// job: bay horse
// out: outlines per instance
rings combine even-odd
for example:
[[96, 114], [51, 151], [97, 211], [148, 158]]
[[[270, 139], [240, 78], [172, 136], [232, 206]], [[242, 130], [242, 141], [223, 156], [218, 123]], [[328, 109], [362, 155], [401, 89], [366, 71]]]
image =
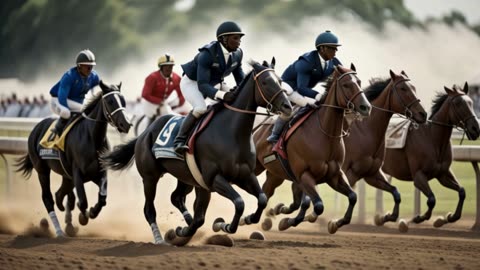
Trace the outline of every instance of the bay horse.
[[[395, 205], [392, 213], [375, 217], [375, 223], [380, 226], [389, 221], [396, 221], [399, 214], [400, 194], [395, 187], [389, 184], [385, 176], [380, 170], [385, 154], [385, 133], [393, 114], [402, 115], [414, 122], [420, 124], [426, 123], [427, 114], [416, 95], [416, 89], [403, 70], [399, 75], [390, 70], [390, 78], [386, 79], [375, 78], [371, 80], [371, 85], [364, 89], [365, 95], [372, 106], [372, 110], [369, 116], [360, 120], [354, 120], [349, 126], [349, 135], [343, 138], [346, 151], [342, 169], [345, 173], [349, 183], [353, 187], [362, 177], [371, 186], [390, 192], [394, 199]], [[274, 207], [269, 214], [274, 215], [280, 213], [291, 213], [300, 207], [301, 199], [301, 189], [292, 186], [294, 202], [287, 207], [281, 204]], [[315, 221], [315, 216], [307, 216], [306, 220]]]
[[[222, 218], [217, 218], [213, 226], [215, 231], [221, 230], [227, 233], [235, 233], [237, 229], [244, 210], [244, 202], [240, 195], [234, 190], [231, 184], [235, 184], [257, 198], [258, 203], [256, 212], [242, 219], [246, 223], [258, 223], [263, 210], [266, 206], [267, 200], [254, 173], [255, 163], [255, 150], [252, 138], [252, 131], [257, 108], [262, 106], [275, 113], [282, 112], [289, 116], [292, 112], [291, 105], [280, 85], [280, 81], [273, 69], [265, 67], [256, 62], [251, 61], [252, 70], [238, 87], [238, 96], [231, 105], [224, 104], [225, 108], [221, 108], [213, 117], [206, 127], [197, 137], [194, 147], [195, 158], [204, 180], [205, 188], [195, 180], [185, 160], [162, 158], [156, 159], [151, 150], [160, 132], [164, 126], [173, 116], [169, 115], [162, 116], [154, 122], [140, 135], [126, 144], [119, 146], [103, 157], [106, 165], [112, 170], [122, 170], [128, 168], [135, 157], [137, 169], [143, 180], [145, 199], [144, 211], [145, 217], [152, 230], [155, 244], [164, 244], [185, 245], [203, 224], [205, 219], [205, 214], [210, 201], [211, 192], [215, 192], [233, 202], [235, 209], [234, 217], [229, 224], [225, 223]], [[184, 227], [177, 227], [175, 231], [171, 230], [167, 232], [164, 241], [161, 235], [156, 222], [156, 213], [154, 202], [158, 180], [166, 173], [171, 173], [178, 181], [177, 189], [172, 195], [172, 202], [180, 211], [185, 211], [185, 195], [195, 188], [196, 194], [193, 219], [185, 212], [184, 216], [188, 226]]]
[[254, 139], [257, 152], [257, 163], [255, 171], [256, 176], [266, 170], [266, 181], [262, 188], [268, 199], [272, 196], [275, 189], [286, 179], [293, 181], [298, 192], [293, 193], [300, 194], [297, 199], [302, 201], [302, 210], [296, 218], [282, 220], [279, 225], [279, 230], [284, 230], [292, 226], [296, 226], [303, 220], [311, 198], [314, 206], [314, 211], [317, 216], [322, 214], [324, 209], [323, 203], [315, 188], [317, 184], [326, 183], [334, 189], [348, 197], [349, 205], [344, 217], [339, 220], [329, 221], [329, 233], [335, 233], [337, 229], [350, 222], [353, 209], [357, 199], [355, 192], [351, 188], [341, 168], [345, 154], [343, 127], [344, 114], [346, 110], [352, 110], [364, 116], [370, 115], [371, 106], [360, 87], [360, 81], [357, 76], [353, 63], [350, 69], [340, 66], [335, 67], [334, 73], [327, 83], [326, 90], [318, 106], [295, 131], [288, 140], [284, 149], [287, 154], [292, 177], [283, 168], [279, 162], [269, 162], [264, 158], [272, 154], [272, 145], [265, 140], [271, 132], [271, 125], [262, 125], [254, 134]]
[[410, 130], [406, 139], [405, 147], [400, 149], [393, 149], [387, 148], [384, 163], [382, 170], [386, 173], [402, 181], [413, 181], [415, 187], [419, 189], [427, 198], [428, 210], [422, 215], [415, 216], [408, 222], [401, 220], [399, 226], [400, 231], [404, 232], [408, 231], [408, 223], [412, 222], [417, 224], [430, 219], [436, 200], [428, 182], [435, 177], [444, 187], [458, 191], [459, 200], [454, 214], [448, 213], [445, 217], [441, 217], [433, 223], [436, 228], [448, 223], [454, 222], [460, 219], [465, 197], [465, 190], [460, 185], [450, 168], [453, 158], [450, 138], [454, 127], [464, 129], [469, 140], [475, 140], [479, 137], [480, 131], [478, 122], [473, 109], [473, 102], [468, 95], [468, 83], [464, 84], [463, 90], [455, 84], [452, 88], [444, 87], [445, 93], [438, 93], [433, 101], [428, 124], [422, 125], [417, 129]]
[[[28, 138], [28, 153], [17, 160], [17, 171], [22, 173], [26, 178], [30, 178], [33, 168], [37, 172], [42, 191], [42, 199], [47, 211], [54, 226], [57, 237], [66, 236], [59, 224], [54, 208], [54, 200], [50, 188], [50, 172], [53, 171], [62, 176], [62, 184], [56, 194], [56, 203], [59, 210], [64, 211], [63, 198], [68, 195], [66, 220], [67, 224], [67, 233], [72, 231], [71, 216], [70, 211], [74, 209], [75, 196], [73, 192], [74, 187], [78, 196], [79, 220], [80, 224], [86, 225], [89, 218], [96, 218], [106, 204], [107, 190], [107, 174], [99, 159], [100, 153], [107, 151], [109, 147], [106, 136], [108, 123], [121, 132], [127, 134], [131, 125], [125, 113], [125, 100], [120, 91], [121, 84], [117, 85], [107, 85], [100, 80], [101, 93], [93, 98], [84, 108], [83, 113], [73, 116], [77, 121], [66, 135], [64, 151], [59, 151], [59, 159], [41, 159], [39, 143], [55, 119], [47, 118], [36, 124]], [[88, 203], [83, 183], [92, 181], [99, 186], [98, 201], [87, 213]]]

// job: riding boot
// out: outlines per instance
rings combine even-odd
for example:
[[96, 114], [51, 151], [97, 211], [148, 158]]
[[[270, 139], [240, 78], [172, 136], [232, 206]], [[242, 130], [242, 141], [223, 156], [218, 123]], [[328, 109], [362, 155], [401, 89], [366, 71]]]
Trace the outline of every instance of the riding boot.
[[53, 141], [54, 140], [56, 135], [59, 137], [60, 137], [68, 121], [68, 119], [65, 119], [60, 117], [57, 121], [55, 127], [50, 131], [52, 132], [49, 138], [48, 139], [49, 141]]
[[194, 126], [197, 120], [195, 116], [194, 116], [191, 111], [186, 117], [183, 122], [182, 126], [180, 128], [179, 132], [174, 141], [175, 152], [180, 155], [182, 155], [188, 150], [188, 146], [186, 145], [186, 141], [189, 134], [191, 130]]
[[267, 138], [267, 141], [270, 143], [275, 143], [278, 141], [281, 134], [285, 125], [288, 121], [288, 119], [283, 119], [280, 117], [278, 117], [275, 122], [273, 127], [271, 135]]

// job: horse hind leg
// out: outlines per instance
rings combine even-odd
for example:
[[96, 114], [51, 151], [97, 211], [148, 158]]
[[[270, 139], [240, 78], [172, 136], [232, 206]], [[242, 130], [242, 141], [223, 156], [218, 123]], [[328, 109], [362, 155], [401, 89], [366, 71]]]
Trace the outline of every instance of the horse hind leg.
[[459, 195], [459, 200], [456, 209], [454, 213], [447, 213], [446, 217], [441, 217], [437, 218], [433, 225], [436, 227], [440, 227], [447, 223], [451, 223], [455, 222], [461, 218], [462, 211], [464, 202], [466, 196], [464, 188], [460, 186], [452, 172], [448, 170], [448, 173], [438, 178], [439, 182], [444, 186], [450, 189], [457, 191]]
[[99, 214], [103, 207], [106, 206], [107, 191], [107, 187], [108, 181], [106, 173], [99, 179], [101, 180], [93, 181], [99, 186], [98, 199], [98, 200], [94, 207], [91, 207], [89, 211], [89, 217], [93, 219], [95, 219]]
[[171, 202], [180, 212], [183, 216], [185, 221], [189, 226], [193, 221], [193, 219], [191, 215], [186, 207], [185, 203], [186, 197], [193, 190], [193, 186], [189, 185], [186, 184], [180, 181], [177, 181], [177, 185], [176, 189], [172, 192], [171, 197]]
[[310, 197], [305, 194], [305, 193], [301, 192], [301, 205], [300, 210], [295, 218], [285, 218], [281, 220], [278, 226], [279, 230], [283, 231], [291, 227], [295, 227], [303, 221], [304, 221], [305, 217], [306, 210], [308, 209], [311, 201]]
[[39, 181], [41, 186], [42, 192], [42, 199], [51, 221], [54, 227], [56, 236], [61, 237], [65, 236], [65, 235], [61, 228], [56, 214], [54, 208], [54, 202], [52, 194], [50, 190], [50, 172], [51, 171], [47, 170], [40, 173], [38, 173]]
[[66, 224], [65, 231], [68, 236], [72, 237], [76, 236], [78, 232], [78, 228], [74, 228], [72, 221], [72, 210], [74, 209], [75, 205], [75, 195], [72, 190], [68, 195], [67, 199], [67, 203], [65, 209], [65, 222]]

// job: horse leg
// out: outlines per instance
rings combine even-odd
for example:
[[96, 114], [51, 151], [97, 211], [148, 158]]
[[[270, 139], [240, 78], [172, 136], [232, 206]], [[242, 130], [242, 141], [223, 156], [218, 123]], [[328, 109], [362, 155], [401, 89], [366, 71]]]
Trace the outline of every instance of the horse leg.
[[88, 222], [88, 215], [87, 213], [88, 203], [84, 186], [83, 177], [79, 170], [74, 168], [73, 173], [73, 180], [75, 188], [77, 192], [78, 200], [77, 207], [78, 207], [80, 211], [79, 218], [79, 223], [82, 225], [86, 225]]
[[38, 172], [38, 176], [42, 191], [42, 200], [45, 206], [53, 225], [54, 225], [55, 231], [57, 237], [61, 237], [65, 236], [64, 232], [62, 230], [54, 209], [54, 203], [53, 196], [50, 190], [50, 170], [46, 170], [43, 172]]
[[143, 182], [145, 199], [144, 210], [144, 214], [147, 221], [151, 228], [154, 238], [154, 244], [166, 244], [162, 237], [160, 231], [156, 222], [156, 210], [154, 204], [156, 193], [157, 185], [159, 178], [154, 176], [152, 177], [147, 177], [143, 176]]
[[328, 229], [331, 234], [335, 233], [338, 229], [344, 225], [349, 224], [351, 220], [354, 207], [357, 201], [357, 196], [347, 181], [344, 173], [341, 170], [336, 182], [334, 178], [333, 181], [326, 182], [335, 190], [348, 197], [349, 205], [345, 214], [344, 217], [338, 220], [331, 220], [328, 224]]
[[[266, 180], [263, 185], [262, 189], [265, 194], [267, 198], [267, 202], [274, 194], [276, 188], [277, 188], [283, 183], [284, 179], [280, 177], [273, 175], [271, 172], [267, 171], [266, 174]], [[266, 212], [267, 216], [274, 216], [284, 212], [287, 211], [287, 207], [285, 207], [283, 203], [281, 203], [274, 207], [275, 208], [271, 208]]]
[[447, 223], [451, 223], [456, 221], [460, 219], [463, 207], [463, 204], [466, 196], [464, 188], [460, 186], [450, 169], [446, 174], [443, 175], [438, 178], [439, 181], [444, 187], [458, 191], [459, 196], [459, 200], [454, 214], [449, 213], [444, 217], [439, 217], [434, 223], [434, 227], [440, 227]]
[[260, 221], [261, 215], [264, 209], [266, 208], [268, 200], [265, 194], [259, 184], [258, 180], [252, 172], [247, 180], [239, 183], [239, 187], [257, 198], [257, 209], [254, 213], [240, 219], [240, 224], [243, 225], [255, 224]]
[[67, 202], [65, 209], [66, 209], [65, 214], [65, 221], [66, 225], [65, 230], [68, 236], [72, 237], [75, 236], [78, 230], [73, 226], [72, 221], [72, 213], [71, 213], [75, 206], [75, 195], [73, 191], [73, 187], [72, 186], [72, 190], [68, 193]]
[[278, 227], [280, 231], [286, 230], [290, 227], [295, 227], [303, 221], [304, 221], [306, 211], [309, 207], [311, 201], [309, 196], [308, 196], [302, 191], [300, 191], [301, 201], [301, 207], [299, 212], [295, 218], [285, 218], [281, 220]]
[[65, 212], [65, 208], [63, 204], [64, 199], [66, 195], [70, 193], [73, 188], [74, 188], [73, 183], [71, 180], [64, 177], [63, 176], [61, 185], [55, 194], [55, 201], [58, 209], [63, 212], [64, 210]]
[[428, 180], [426, 176], [421, 172], [417, 172], [414, 177], [414, 186], [420, 190], [427, 198], [427, 203], [428, 209], [423, 215], [419, 215], [413, 218], [411, 221], [417, 224], [421, 223], [426, 220], [429, 220], [431, 216], [434, 206], [435, 208], [436, 201], [435, 197], [428, 183]]
[[392, 194], [394, 201], [394, 207], [392, 213], [388, 213], [383, 216], [377, 214], [375, 217], [375, 223], [378, 227], [389, 221], [394, 222], [398, 219], [399, 213], [399, 206], [401, 201], [401, 197], [396, 187], [390, 184], [386, 179], [384, 175], [381, 171], [377, 171], [375, 175], [364, 177], [364, 178], [367, 183], [372, 186], [379, 189], [390, 192]]
[[[192, 222], [189, 226], [183, 227], [177, 227], [175, 231], [176, 236], [180, 237], [184, 237], [191, 238], [196, 232], [205, 222], [205, 216], [211, 197], [211, 192], [202, 188], [198, 187], [195, 189], [196, 197], [194, 203], [194, 216]], [[176, 242], [175, 245], [179, 245]], [[170, 243], [170, 238], [169, 241]]]
[[99, 188], [98, 196], [98, 200], [94, 207], [91, 207], [89, 211], [89, 217], [93, 219], [97, 217], [103, 207], [106, 206], [107, 191], [107, 187], [108, 181], [106, 172], [104, 172], [101, 177], [100, 180], [96, 180], [94, 181], [97, 185]]
[[193, 219], [191, 215], [188, 211], [185, 204], [186, 196], [193, 190], [194, 186], [188, 185], [180, 181], [177, 181], [177, 186], [173, 193], [171, 195], [171, 202], [182, 214], [187, 224], [189, 225], [192, 223]]
[[243, 214], [244, 208], [245, 207], [244, 202], [240, 195], [238, 194], [224, 177], [218, 174], [214, 178], [212, 185], [212, 189], [220, 195], [232, 201], [235, 207], [235, 213], [233, 218], [230, 224], [225, 223], [223, 219], [218, 218], [214, 221], [213, 228], [214, 232], [221, 230], [227, 233], [235, 233], [238, 227], [240, 219]]

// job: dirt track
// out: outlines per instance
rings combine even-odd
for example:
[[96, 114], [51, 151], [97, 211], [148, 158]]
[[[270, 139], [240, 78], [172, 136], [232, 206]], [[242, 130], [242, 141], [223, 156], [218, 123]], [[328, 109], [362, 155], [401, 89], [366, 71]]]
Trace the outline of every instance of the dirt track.
[[480, 233], [471, 231], [466, 226], [450, 225], [446, 228], [434, 229], [429, 224], [411, 228], [408, 234], [400, 234], [395, 226], [377, 227], [370, 225], [349, 225], [334, 235], [329, 235], [324, 226], [318, 224], [308, 224], [283, 232], [273, 231], [265, 233], [266, 241], [248, 240], [248, 234], [255, 229], [241, 229], [245, 232], [232, 236], [235, 242], [234, 247], [208, 245], [201, 239], [209, 229], [200, 231], [189, 246], [181, 247], [156, 246], [150, 243], [113, 240], [85, 237], [61, 239], [16, 235], [0, 234], [0, 269], [225, 269], [448, 269], [479, 269]]

